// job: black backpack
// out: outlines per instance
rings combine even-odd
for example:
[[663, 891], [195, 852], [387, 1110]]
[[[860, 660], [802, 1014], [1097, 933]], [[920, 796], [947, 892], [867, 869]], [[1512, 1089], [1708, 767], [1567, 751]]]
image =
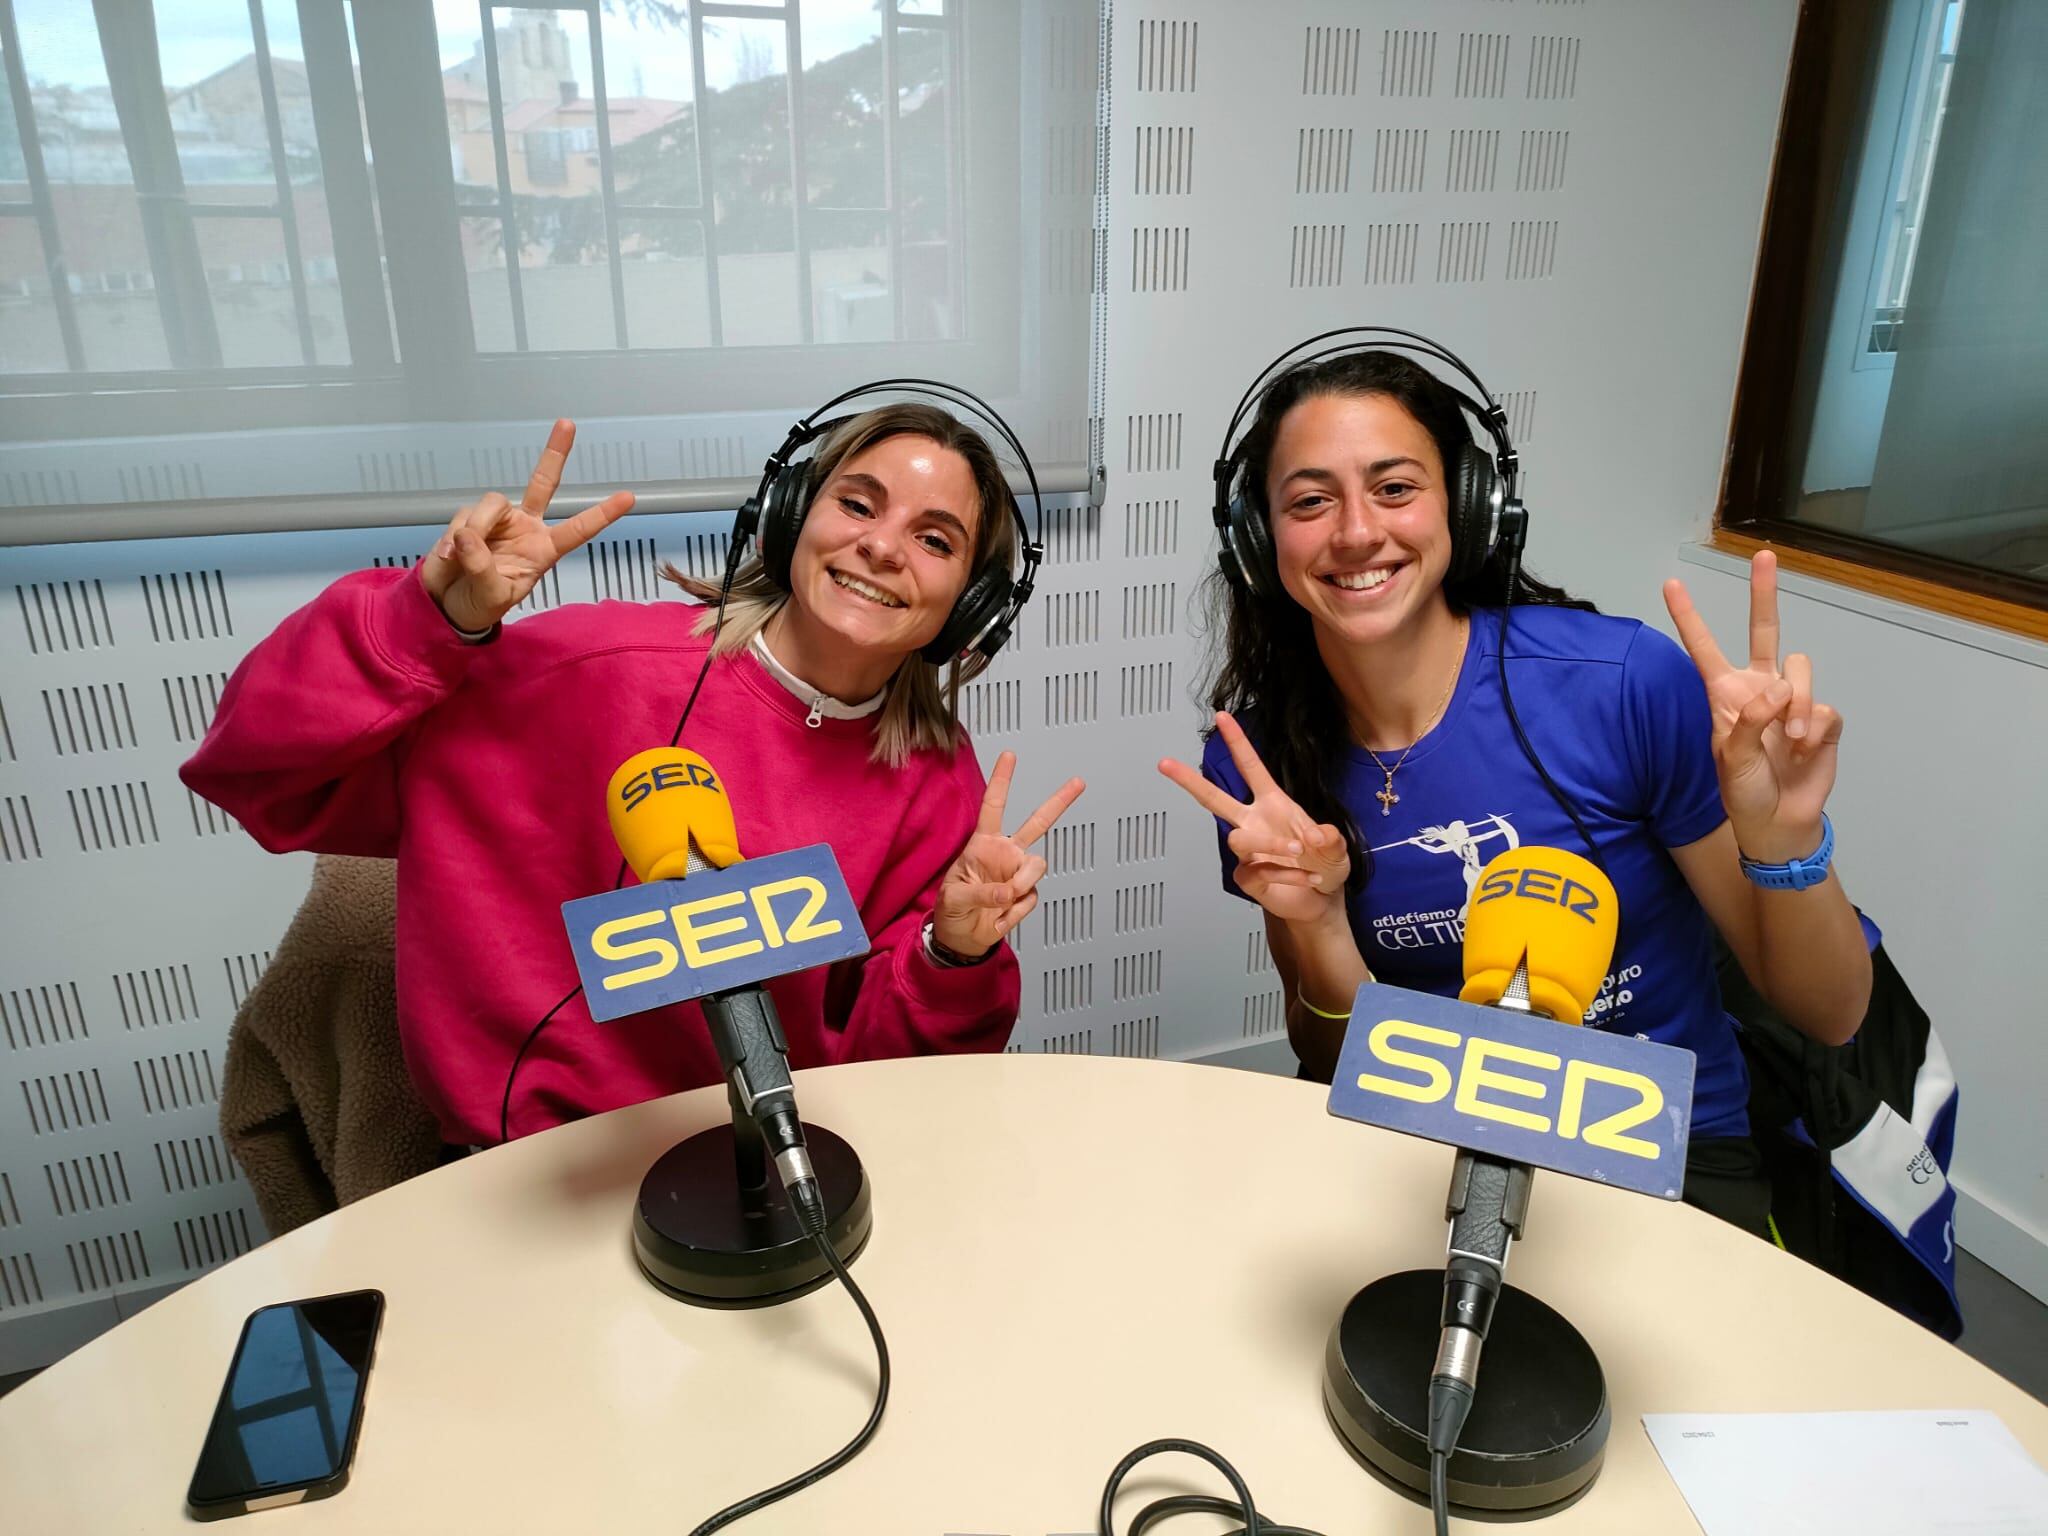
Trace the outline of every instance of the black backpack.
[[1750, 1076], [1749, 1116], [1772, 1188], [1772, 1219], [1783, 1246], [1948, 1339], [1959, 1337], [1963, 1324], [1954, 1291], [1953, 1194], [1947, 1183], [1957, 1105], [1956, 1086], [1931, 1023], [1879, 942], [1872, 950], [1873, 991], [1860, 1032], [1843, 1047], [1824, 1047], [1788, 1024], [1757, 992], [1724, 944], [1717, 959], [1724, 1006], [1736, 1021]]

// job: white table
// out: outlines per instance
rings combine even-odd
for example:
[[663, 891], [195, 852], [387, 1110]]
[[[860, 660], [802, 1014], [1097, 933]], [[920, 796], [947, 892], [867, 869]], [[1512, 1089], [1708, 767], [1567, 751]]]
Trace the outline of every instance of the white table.
[[[1328, 1118], [1319, 1086], [1215, 1068], [1115, 1059], [1019, 1055], [864, 1064], [798, 1075], [805, 1116], [851, 1138], [874, 1179], [875, 1233], [854, 1270], [881, 1315], [895, 1359], [895, 1393], [879, 1437], [828, 1481], [734, 1527], [740, 1533], [1024, 1536], [1092, 1532], [1103, 1480], [1125, 1451], [1169, 1434], [1205, 1441], [1238, 1465], [1268, 1515], [1343, 1536], [1428, 1532], [1429, 1517], [1363, 1472], [1326, 1422], [1320, 1391], [1324, 1340], [1348, 1297], [1377, 1274], [1442, 1263], [1447, 1149]], [[334, 1498], [250, 1516], [256, 1532], [685, 1531], [711, 1511], [809, 1465], [850, 1437], [872, 1400], [872, 1345], [837, 1286], [769, 1311], [710, 1311], [669, 1299], [642, 1278], [630, 1253], [630, 1211], [644, 1169], [674, 1141], [725, 1116], [723, 1091], [709, 1088], [558, 1129], [441, 1169], [276, 1240], [179, 1291], [0, 1399], [0, 1532], [140, 1532], [181, 1527], [183, 1493], [242, 1319], [261, 1304], [372, 1285], [389, 1301], [351, 1485]], [[1542, 1174], [1510, 1277], [1572, 1318], [1602, 1358], [1614, 1410], [1605, 1470], [1582, 1502], [1543, 1523], [1546, 1532], [1687, 1533], [1696, 1529], [1637, 1421], [1643, 1412], [1989, 1407], [2048, 1465], [2048, 1410], [1957, 1350], [1813, 1268], [1692, 1210]], [[1171, 1457], [1139, 1469], [1120, 1512], [1164, 1491], [1225, 1491], [1207, 1467]], [[1188, 1516], [1168, 1528], [1199, 1536], [1216, 1524]]]

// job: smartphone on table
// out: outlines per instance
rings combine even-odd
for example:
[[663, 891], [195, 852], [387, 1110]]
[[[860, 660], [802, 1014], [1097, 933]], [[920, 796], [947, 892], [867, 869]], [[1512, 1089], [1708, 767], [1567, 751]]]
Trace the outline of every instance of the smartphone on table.
[[382, 1292], [363, 1290], [262, 1307], [245, 1320], [188, 1492], [188, 1509], [199, 1518], [218, 1518], [329, 1496], [345, 1486], [362, 1419], [366, 1384], [384, 1307]]

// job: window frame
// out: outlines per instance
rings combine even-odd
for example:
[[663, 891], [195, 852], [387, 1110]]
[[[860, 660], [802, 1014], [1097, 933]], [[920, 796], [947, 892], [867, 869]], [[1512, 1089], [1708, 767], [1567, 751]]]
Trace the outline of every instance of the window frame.
[[[1887, 21], [1886, 0], [1806, 0], [1797, 20], [1734, 399], [1726, 465], [1714, 522], [1714, 546], [1741, 553], [1766, 545], [1802, 552], [1798, 566], [1854, 586], [2039, 638], [2048, 638], [2048, 582], [1999, 571], [1796, 520], [1796, 457], [1805, 454], [1813, 424], [1837, 278], [1845, 256], [1848, 200], [1858, 169]], [[1829, 89], [1847, 79], [1856, 89]]]
[[[431, 7], [296, 0], [336, 244], [335, 257], [352, 357], [350, 364], [69, 371], [0, 375], [0, 442], [217, 432], [224, 418], [241, 430], [370, 425], [421, 417], [472, 423], [522, 419], [554, 410], [542, 397], [572, 402], [585, 418], [645, 414], [651, 400], [677, 414], [786, 409], [793, 353], [834, 382], [913, 374], [1018, 381], [1024, 364], [1023, 341], [1000, 301], [1006, 284], [972, 280], [981, 252], [1020, 249], [1022, 223], [1013, 199], [992, 196], [969, 212], [966, 187], [1000, 181], [994, 132], [977, 132], [957, 103], [970, 89], [991, 100], [990, 120], [1015, 118], [1018, 86], [1000, 61], [1016, 54], [1021, 17], [993, 7], [968, 18], [961, 0], [937, 14], [899, 12], [894, 0], [883, 0], [888, 179], [894, 184], [895, 50], [898, 30], [938, 30], [948, 38], [948, 235], [957, 340], [812, 343], [813, 309], [802, 237], [807, 215], [845, 210], [806, 208], [802, 160], [800, 2], [690, 5], [697, 101], [705, 100], [701, 30], [707, 19], [783, 20], [787, 30], [798, 279], [792, 290], [802, 341], [784, 346], [724, 346], [715, 275], [708, 294], [715, 344], [696, 348], [624, 348], [618, 218], [647, 211], [615, 198], [598, 33], [604, 0], [556, 0], [551, 8], [588, 17], [615, 328], [612, 346], [585, 350], [481, 351], [476, 344], [465, 270], [435, 21]], [[28, 202], [0, 204], [0, 215], [37, 218], [48, 274], [64, 270], [50, 190], [30, 102], [11, 0], [0, 0], [0, 30], [32, 191]], [[197, 307], [211, 329], [211, 301], [196, 259], [167, 296], [162, 272], [155, 279], [168, 334], [174, 314]], [[492, 134], [501, 150], [506, 132], [497, 99], [494, 12], [535, 7], [512, 0], [477, 0], [492, 80]], [[53, 298], [69, 361], [84, 360], [71, 292], [53, 279]], [[901, 212], [883, 207], [890, 244], [895, 331], [902, 331]], [[709, 199], [694, 210], [652, 210], [702, 221], [709, 272], [716, 269]], [[371, 56], [399, 64], [362, 73], [359, 121], [353, 59]], [[709, 191], [706, 139], [699, 118], [700, 189]], [[408, 235], [380, 248], [379, 223]], [[158, 72], [155, 106], [167, 116], [169, 96]], [[393, 325], [409, 342], [402, 360], [392, 352]], [[275, 118], [274, 83], [264, 76], [266, 107]], [[501, 159], [499, 212], [510, 218]], [[174, 143], [153, 146], [177, 168]], [[273, 167], [285, 176], [273, 123]], [[293, 278], [304, 283], [294, 243]], [[260, 0], [248, 0], [260, 27]]]

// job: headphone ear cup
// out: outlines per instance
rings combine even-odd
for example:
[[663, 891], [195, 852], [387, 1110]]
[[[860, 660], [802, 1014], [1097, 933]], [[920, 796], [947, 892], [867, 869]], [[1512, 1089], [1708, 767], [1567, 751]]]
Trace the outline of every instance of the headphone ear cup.
[[1281, 592], [1276, 553], [1266, 517], [1248, 504], [1241, 493], [1232, 498], [1229, 508], [1230, 545], [1235, 553], [1240, 574], [1250, 595], [1263, 599], [1271, 599]]
[[[972, 579], [963, 591], [937, 636], [921, 649], [920, 657], [936, 666], [944, 666], [955, 660], [995, 621], [1003, 616], [1013, 600], [1014, 584], [1010, 574], [999, 565], [993, 565]], [[984, 648], [984, 653], [992, 657], [1007, 637], [1006, 629], [993, 646]]]
[[781, 467], [770, 480], [760, 509], [759, 548], [765, 574], [779, 588], [788, 591], [794, 551], [808, 507], [809, 463], [805, 461]]
[[1492, 552], [1496, 532], [1494, 499], [1498, 491], [1498, 477], [1492, 458], [1475, 444], [1467, 443], [1460, 447], [1448, 512], [1453, 554], [1446, 579], [1456, 581], [1471, 579], [1483, 569]]

